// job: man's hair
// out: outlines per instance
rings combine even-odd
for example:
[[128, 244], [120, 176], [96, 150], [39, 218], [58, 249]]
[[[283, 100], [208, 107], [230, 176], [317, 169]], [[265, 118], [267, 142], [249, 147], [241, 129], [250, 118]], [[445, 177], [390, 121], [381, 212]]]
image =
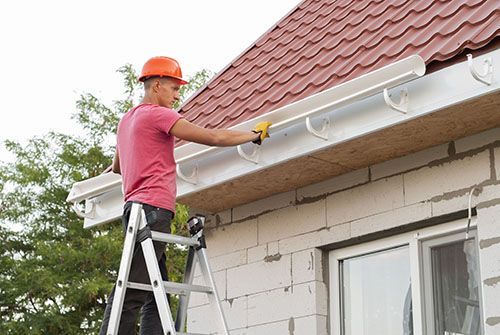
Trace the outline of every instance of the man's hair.
[[158, 79], [161, 81], [165, 81], [167, 80], [169, 81], [173, 79], [169, 77], [152, 76], [145, 79], [143, 83], [144, 84], [144, 88], [146, 91], [149, 90], [157, 78]]

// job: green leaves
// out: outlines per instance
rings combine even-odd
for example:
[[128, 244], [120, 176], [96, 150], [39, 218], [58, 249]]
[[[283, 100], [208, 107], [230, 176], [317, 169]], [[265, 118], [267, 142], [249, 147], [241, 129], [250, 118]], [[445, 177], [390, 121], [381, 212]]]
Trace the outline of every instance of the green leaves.
[[181, 86], [180, 93], [181, 98], [179, 102], [174, 105], [174, 108], [179, 108], [182, 103], [183, 103], [199, 89], [208, 82], [211, 77], [213, 77], [213, 72], [208, 70], [204, 69], [195, 74], [194, 76], [188, 78], [188, 84]]
[[[119, 120], [119, 116], [117, 113], [100, 102], [98, 98], [91, 94], [87, 93], [88, 94], [82, 94], [76, 105], [78, 110], [75, 116], [78, 122], [84, 129], [88, 131], [89, 139], [95, 143], [99, 143], [103, 141], [107, 134], [108, 135], [116, 132], [116, 128]], [[92, 114], [88, 112], [92, 110]]]
[[131, 64], [126, 64], [120, 68], [116, 71], [121, 74], [123, 78], [124, 92], [127, 96], [127, 101], [133, 100], [134, 96], [137, 96], [140, 90], [142, 84], [138, 81], [138, 77], [137, 73], [133, 69]]
[[[116, 127], [121, 116], [138, 101], [142, 94], [133, 69], [128, 63], [117, 71], [123, 75], [124, 96], [108, 107], [92, 94], [82, 94], [76, 104], [76, 112], [73, 117], [85, 132], [84, 136], [52, 132], [40, 137], [34, 137], [25, 144], [6, 140], [5, 147], [17, 158], [11, 163], [0, 163], [0, 263], [0, 334], [45, 334], [49, 335], [98, 334], [107, 296], [116, 278], [122, 250], [123, 236], [121, 223], [112, 223], [93, 230], [85, 230], [82, 223], [65, 200], [73, 183], [99, 174], [111, 163], [114, 147]], [[167, 257], [171, 280], [182, 280], [186, 250], [168, 246]], [[187, 208], [179, 204], [172, 228], [173, 233], [186, 235]], [[183, 94], [190, 94], [208, 79], [210, 72], [203, 70], [191, 79], [191, 84], [183, 88]]]

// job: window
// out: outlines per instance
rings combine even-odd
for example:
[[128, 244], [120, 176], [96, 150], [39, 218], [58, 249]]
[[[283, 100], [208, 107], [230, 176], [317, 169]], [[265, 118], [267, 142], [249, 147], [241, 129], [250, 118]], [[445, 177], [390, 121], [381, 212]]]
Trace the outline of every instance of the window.
[[367, 255], [346, 259], [341, 262], [342, 302], [342, 310], [344, 311], [343, 326], [345, 335], [368, 334], [385, 334], [390, 335], [411, 334], [412, 325], [411, 318], [411, 290], [409, 256], [408, 247], [401, 247]]
[[426, 311], [427, 329], [427, 334], [480, 334], [479, 268], [476, 244], [475, 239], [464, 240], [462, 233], [422, 242], [424, 268], [424, 289], [426, 293], [426, 300], [433, 303], [427, 305]]
[[366, 335], [370, 334], [403, 335], [460, 335], [465, 334], [478, 335], [482, 334], [479, 268], [477, 242], [474, 231], [465, 239], [465, 219], [363, 244], [332, 251], [330, 257], [331, 294], [330, 298], [332, 335]]

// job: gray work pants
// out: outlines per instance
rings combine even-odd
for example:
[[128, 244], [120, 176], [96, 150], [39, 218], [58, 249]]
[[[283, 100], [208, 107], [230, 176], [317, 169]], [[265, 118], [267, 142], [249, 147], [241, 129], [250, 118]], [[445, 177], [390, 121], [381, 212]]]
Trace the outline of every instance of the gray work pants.
[[[123, 306], [118, 334], [121, 335], [132, 335], [136, 334], [136, 321], [140, 310], [140, 335], [163, 335], [163, 332], [153, 292], [133, 289], [127, 289]], [[147, 223], [151, 230], [166, 233], [170, 233], [170, 226], [173, 215], [172, 211], [144, 204], [143, 205]], [[136, 243], [129, 275], [129, 281], [149, 284], [150, 280], [140, 243]], [[168, 280], [165, 251], [166, 245], [167, 244], [155, 241], [154, 247], [160, 270], [163, 280]], [[108, 299], [99, 335], [106, 335], [114, 296], [115, 287], [114, 286]], [[132, 202], [127, 202], [124, 207], [124, 212], [122, 218], [124, 233], [128, 225]]]

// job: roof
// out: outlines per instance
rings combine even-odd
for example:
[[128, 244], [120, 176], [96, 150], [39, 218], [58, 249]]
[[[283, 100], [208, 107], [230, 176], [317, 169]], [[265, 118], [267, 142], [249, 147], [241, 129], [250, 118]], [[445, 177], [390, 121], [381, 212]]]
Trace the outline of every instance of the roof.
[[419, 54], [427, 65], [445, 62], [469, 50], [477, 50], [492, 42], [500, 33], [500, 2], [488, 0], [468, 0], [454, 1], [432, 0], [371, 0], [305, 0], [280, 21], [238, 57], [181, 107], [180, 112], [190, 121], [208, 128], [227, 128], [329, 88], [414, 54]]
[[[239, 127], [267, 113], [293, 109], [300, 105], [304, 114], [319, 109], [307, 103], [313, 97], [327, 98], [329, 92], [376, 73], [379, 68], [395, 66], [397, 61], [418, 54], [426, 64], [427, 74], [400, 87], [411, 92], [408, 114], [398, 113], [388, 106], [382, 96], [382, 88], [392, 88], [393, 95], [397, 87], [380, 87], [380, 92], [364, 99], [353, 99], [347, 106], [321, 107], [321, 117], [316, 117], [316, 130], [320, 119], [334, 125], [325, 128], [326, 139], [314, 136], [302, 125], [273, 130], [271, 138], [262, 147], [256, 160], [251, 163], [242, 158], [240, 151], [230, 148], [183, 162], [178, 170], [187, 178], [178, 178], [178, 201], [193, 208], [214, 213], [265, 198], [275, 194], [294, 190], [399, 157], [500, 126], [500, 85], [495, 79], [489, 84], [476, 80], [481, 62], [498, 63], [500, 58], [500, 2], [488, 0], [321, 0], [305, 0], [262, 36], [183, 105], [180, 110], [188, 120], [208, 128]], [[497, 67], [489, 66], [490, 77], [498, 78]], [[469, 64], [466, 56], [473, 54]], [[246, 192], [233, 192], [242, 188]], [[206, 149], [196, 147], [201, 153]], [[196, 144], [188, 143], [183, 148]]]

